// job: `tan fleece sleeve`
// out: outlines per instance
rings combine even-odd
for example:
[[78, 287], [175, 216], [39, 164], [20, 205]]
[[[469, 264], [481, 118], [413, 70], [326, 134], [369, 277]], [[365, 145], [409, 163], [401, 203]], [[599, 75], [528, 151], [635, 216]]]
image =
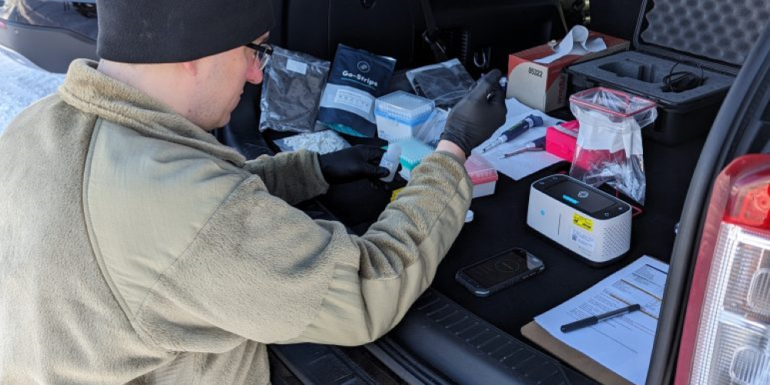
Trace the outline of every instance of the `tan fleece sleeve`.
[[295, 204], [307, 200], [324, 193], [328, 190], [329, 186], [324, 179], [320, 170], [317, 154], [306, 150], [301, 150], [296, 152], [280, 153], [274, 156], [263, 155], [254, 160], [246, 162], [245, 169], [253, 174], [260, 176], [271, 194], [283, 199], [290, 204]]
[[335, 268], [333, 279], [317, 317], [300, 336], [284, 342], [288, 343], [309, 342], [342, 345], [358, 345], [370, 342], [385, 334], [401, 320], [409, 308], [431, 283], [439, 263], [446, 254], [461, 229], [472, 195], [472, 187], [461, 164], [448, 154], [437, 155], [428, 158], [416, 169], [408, 186], [384, 212], [376, 223], [360, 239], [352, 238], [362, 253], [358, 264], [340, 264]]
[[180, 258], [164, 272], [144, 299], [135, 320], [139, 328], [159, 345], [179, 350], [227, 349], [246, 339], [267, 343], [309, 341], [348, 345], [366, 343], [380, 336], [396, 325], [409, 307], [431, 282], [437, 266], [460, 231], [472, 194], [472, 186], [463, 166], [449, 155], [436, 153], [429, 156], [415, 171], [413, 179], [397, 200], [389, 205], [369, 231], [361, 237], [348, 235], [342, 223], [326, 221], [313, 221], [303, 213], [262, 191], [258, 178], [250, 178], [234, 191], [211, 217]]

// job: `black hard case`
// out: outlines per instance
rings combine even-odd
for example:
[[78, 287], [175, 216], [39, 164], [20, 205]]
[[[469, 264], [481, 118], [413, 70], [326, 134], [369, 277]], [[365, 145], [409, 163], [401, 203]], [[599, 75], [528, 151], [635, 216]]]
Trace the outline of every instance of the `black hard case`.
[[[645, 137], [664, 144], [672, 145], [705, 135], [708, 131], [724, 98], [752, 45], [756, 41], [770, 14], [770, 1], [738, 0], [728, 3], [710, 0], [644, 0], [633, 37], [634, 51], [623, 52], [568, 67], [570, 93], [599, 86], [617, 89], [657, 101], [659, 115], [654, 125], [641, 131]], [[665, 90], [664, 77], [669, 74], [675, 65], [674, 72], [685, 71], [700, 75], [701, 68], [706, 79], [701, 86], [679, 93]]]

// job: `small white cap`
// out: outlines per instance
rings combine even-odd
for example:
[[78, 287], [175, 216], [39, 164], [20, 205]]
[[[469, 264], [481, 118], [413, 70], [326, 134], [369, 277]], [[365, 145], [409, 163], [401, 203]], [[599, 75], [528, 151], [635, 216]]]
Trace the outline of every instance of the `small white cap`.
[[393, 144], [389, 144], [387, 149], [386, 152], [387, 155], [394, 158], [399, 158], [401, 155], [402, 150], [400, 146], [398, 144], [392, 143]]
[[469, 222], [473, 221], [474, 217], [474, 212], [471, 210], [467, 210], [465, 217], [465, 223], [469, 223]]

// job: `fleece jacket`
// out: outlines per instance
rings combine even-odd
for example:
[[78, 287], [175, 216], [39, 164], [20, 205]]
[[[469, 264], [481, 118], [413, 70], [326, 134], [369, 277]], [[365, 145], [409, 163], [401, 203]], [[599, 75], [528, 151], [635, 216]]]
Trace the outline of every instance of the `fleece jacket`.
[[437, 267], [461, 229], [472, 194], [472, 185], [461, 162], [446, 153], [433, 153], [414, 172], [411, 182], [363, 236], [349, 235], [341, 223], [312, 219], [291, 205], [327, 191], [315, 154], [305, 151], [247, 160], [189, 121], [143, 93], [96, 71], [97, 62], [74, 61], [58, 94], [39, 101], [20, 114], [0, 138], [0, 296], [0, 384], [133, 384], [266, 384], [270, 383], [266, 344], [306, 342], [345, 345], [365, 344], [394, 328], [417, 297], [430, 285]]

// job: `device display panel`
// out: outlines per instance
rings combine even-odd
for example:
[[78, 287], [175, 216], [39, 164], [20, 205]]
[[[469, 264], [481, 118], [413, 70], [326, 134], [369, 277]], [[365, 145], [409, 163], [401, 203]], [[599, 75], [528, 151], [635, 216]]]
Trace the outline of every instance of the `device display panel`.
[[587, 213], [595, 213], [606, 209], [617, 203], [592, 189], [588, 189], [583, 186], [573, 183], [570, 180], [566, 179], [561, 182], [548, 187], [543, 191], [548, 195], [571, 206], [577, 207]]

